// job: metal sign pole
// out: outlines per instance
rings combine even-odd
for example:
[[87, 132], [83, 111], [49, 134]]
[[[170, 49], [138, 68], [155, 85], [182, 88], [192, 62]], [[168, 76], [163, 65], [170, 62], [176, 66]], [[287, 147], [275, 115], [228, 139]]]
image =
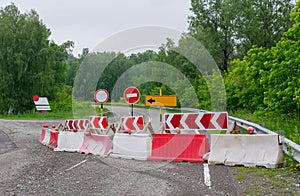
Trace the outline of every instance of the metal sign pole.
[[103, 104], [101, 104], [100, 112], [100, 116], [103, 116]]
[[[162, 122], [162, 107], [160, 105], [160, 122]], [[160, 88], [160, 96], [162, 96], [162, 88]]]

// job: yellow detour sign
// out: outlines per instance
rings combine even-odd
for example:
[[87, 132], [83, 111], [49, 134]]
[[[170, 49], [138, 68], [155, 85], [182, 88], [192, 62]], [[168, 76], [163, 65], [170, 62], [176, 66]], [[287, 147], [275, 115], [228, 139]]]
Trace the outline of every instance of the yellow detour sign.
[[175, 96], [153, 96], [147, 95], [146, 98], [146, 102], [145, 100], [146, 106], [177, 106], [177, 97]]

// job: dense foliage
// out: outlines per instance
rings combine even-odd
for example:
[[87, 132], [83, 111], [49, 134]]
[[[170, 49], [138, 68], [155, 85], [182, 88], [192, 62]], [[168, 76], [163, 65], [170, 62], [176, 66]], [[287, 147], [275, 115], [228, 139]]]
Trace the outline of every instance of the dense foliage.
[[261, 47], [255, 47], [250, 50], [243, 60], [234, 60], [231, 64], [230, 70], [226, 76], [228, 101], [229, 105], [231, 109], [238, 109], [243, 108], [255, 111], [263, 109], [276, 112], [285, 113], [300, 113], [300, 27], [300, 2], [298, 2], [291, 16], [295, 23], [284, 35], [284, 36], [276, 45], [276, 46], [269, 49]]
[[[291, 0], [277, 1], [253, 0], [249, 1], [191, 0], [191, 9], [194, 15], [189, 18], [190, 29], [188, 33], [182, 36], [177, 45], [170, 38], [160, 48], [158, 52], [148, 51], [128, 56], [121, 53], [108, 52], [98, 53], [89, 53], [88, 49], [84, 49], [82, 55], [78, 58], [68, 54], [68, 48], [72, 46], [72, 42], [68, 42], [60, 46], [49, 40], [50, 31], [40, 20], [35, 10], [23, 15], [13, 4], [1, 10], [0, 15], [0, 71], [1, 75], [0, 100], [0, 112], [6, 113], [10, 106], [18, 112], [30, 110], [34, 107], [31, 98], [36, 94], [48, 97], [53, 102], [55, 110], [67, 111], [71, 109], [71, 100], [77, 100], [92, 101], [95, 90], [102, 88], [108, 90], [111, 99], [118, 102], [123, 96], [123, 92], [126, 87], [133, 85], [138, 87], [142, 95], [141, 103], [145, 101], [143, 97], [147, 95], [158, 95], [161, 87], [164, 95], [171, 95], [176, 94], [179, 98], [178, 105], [211, 110], [216, 104], [212, 99], [224, 106], [218, 108], [226, 110], [224, 102], [227, 102], [227, 108], [231, 110], [267, 111], [296, 114], [300, 112], [299, 67], [300, 30], [299, 1], [290, 16], [292, 5]], [[224, 77], [220, 81], [220, 75], [217, 70], [212, 68], [202, 49], [195, 50], [194, 43], [188, 41], [194, 39], [201, 42], [212, 56]], [[222, 82], [226, 87], [226, 96], [223, 91]]]
[[37, 13], [33, 9], [30, 13], [22, 14], [14, 4], [12, 4], [0, 10], [0, 84], [0, 113], [6, 113], [10, 109], [17, 113], [31, 110], [34, 106], [32, 99], [33, 95], [47, 96], [51, 100], [55, 99], [57, 92], [62, 90], [65, 83], [66, 75], [66, 65], [65, 60], [67, 57], [66, 49], [73, 44], [70, 42], [65, 43], [60, 46], [49, 40], [50, 31], [41, 21]]
[[227, 71], [229, 62], [233, 59], [243, 57], [246, 53], [253, 45], [266, 47], [269, 48], [275, 45], [282, 35], [291, 25], [290, 15], [293, 5], [294, 0], [238, 0], [191, 0], [191, 10], [193, 14], [189, 19], [190, 29], [190, 34], [203, 43], [212, 55], [222, 71]]

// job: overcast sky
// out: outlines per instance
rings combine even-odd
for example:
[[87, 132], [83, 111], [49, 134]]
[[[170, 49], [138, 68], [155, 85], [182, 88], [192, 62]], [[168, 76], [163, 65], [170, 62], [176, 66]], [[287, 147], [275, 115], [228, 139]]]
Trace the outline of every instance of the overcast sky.
[[145, 26], [160, 26], [175, 29], [181, 32], [187, 31], [188, 27], [187, 19], [190, 14], [190, 0], [1, 0], [0, 7], [4, 7], [12, 2], [23, 12], [27, 12], [32, 9], [37, 11], [42, 21], [52, 31], [51, 38], [55, 43], [60, 44], [68, 40], [74, 41], [75, 45], [74, 54], [81, 53], [82, 49], [86, 47], [91, 50], [97, 46], [100, 42], [117, 33], [128, 29]]

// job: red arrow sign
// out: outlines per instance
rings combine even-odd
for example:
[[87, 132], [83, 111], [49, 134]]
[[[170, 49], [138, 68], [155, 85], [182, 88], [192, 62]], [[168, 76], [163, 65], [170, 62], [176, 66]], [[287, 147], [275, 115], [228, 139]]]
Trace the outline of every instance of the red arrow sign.
[[178, 114], [173, 113], [165, 114], [164, 117], [165, 128], [168, 130], [174, 130], [177, 126], [181, 129], [187, 130], [191, 129], [210, 130], [227, 130], [228, 128], [228, 116], [227, 112], [208, 112], [204, 113], [176, 113]]
[[125, 101], [129, 104], [134, 104], [139, 101], [140, 98], [140, 94], [139, 90], [135, 87], [128, 87], [124, 92], [124, 97]]
[[89, 128], [94, 129], [98, 129], [105, 130], [107, 127], [108, 126], [107, 121], [107, 117], [99, 116], [90, 116], [89, 119], [90, 125], [89, 123]]
[[123, 130], [140, 131], [144, 129], [144, 121], [143, 116], [133, 116], [129, 117], [121, 117], [121, 129]]

